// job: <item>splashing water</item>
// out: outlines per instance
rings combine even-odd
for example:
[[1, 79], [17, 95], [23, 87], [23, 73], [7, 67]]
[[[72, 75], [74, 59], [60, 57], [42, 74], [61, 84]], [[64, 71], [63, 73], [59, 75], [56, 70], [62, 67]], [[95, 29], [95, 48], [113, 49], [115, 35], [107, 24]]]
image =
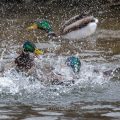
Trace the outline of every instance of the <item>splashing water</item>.
[[[94, 9], [92, 6], [84, 7], [89, 4], [85, 0], [78, 8], [71, 3], [69, 5], [72, 7], [67, 8], [65, 3], [65, 9], [56, 7], [42, 7], [38, 4], [33, 5], [29, 4], [23, 8], [21, 4], [17, 6], [18, 10], [17, 12], [12, 5], [9, 6], [5, 5], [0, 9], [3, 14], [0, 23], [1, 30], [0, 31], [1, 36], [0, 53], [5, 49], [5, 51], [1, 57], [0, 64], [0, 110], [0, 119], [12, 119], [35, 120], [42, 119], [46, 120], [61, 119], [67, 120], [74, 119], [87, 119], [85, 120], [94, 119], [119, 119], [120, 95], [120, 89], [119, 75], [113, 79], [109, 76], [104, 76], [102, 72], [109, 70], [119, 67], [120, 62], [120, 58], [119, 54], [120, 52], [119, 45], [120, 47], [119, 40], [120, 37], [119, 32], [119, 10], [115, 12], [104, 10], [105, 8], [99, 4], [95, 4]], [[82, 11], [88, 11], [89, 8], [93, 15], [99, 19], [99, 24], [96, 33], [88, 38], [78, 41], [70, 41], [68, 42], [60, 39], [55, 43], [50, 40], [52, 48], [46, 48], [47, 44], [38, 45], [39, 47], [44, 49], [48, 52], [39, 59], [35, 58], [36, 68], [34, 72], [30, 74], [22, 73], [18, 73], [12, 63], [14, 59], [18, 54], [16, 52], [19, 46], [16, 46], [16, 44], [20, 45], [25, 40], [29, 39], [35, 42], [41, 43], [43, 41], [48, 41], [45, 36], [43, 32], [37, 31], [32, 31], [28, 33], [25, 29], [28, 25], [30, 21], [39, 17], [44, 18], [50, 19], [52, 22], [54, 30], [58, 31], [61, 23]], [[63, 65], [67, 57], [71, 55], [74, 55], [79, 52], [78, 56], [81, 61], [81, 68], [79, 74], [75, 74], [67, 67]], [[74, 5], [77, 1], [73, 1]], [[97, 9], [96, 5], [100, 6], [98, 8]], [[54, 3], [54, 0], [50, 3]], [[29, 9], [26, 9], [28, 5]], [[103, 9], [98, 9], [100, 7]], [[58, 43], [58, 46], [55, 44]], [[60, 5], [62, 6], [62, 2]]]
[[[105, 79], [102, 72], [105, 68], [98, 69], [100, 73], [94, 72], [94, 69], [99, 68], [100, 64], [95, 64], [91, 65], [91, 63], [85, 62], [81, 60], [82, 66], [79, 73], [75, 74], [70, 67], [66, 66], [65, 67], [65, 62], [68, 56], [57, 56], [53, 54], [42, 55], [41, 59], [35, 58], [35, 71], [31, 74], [30, 75], [25, 73], [20, 72], [18, 73], [15, 68], [15, 66], [8, 68], [7, 70], [5, 69], [3, 76], [0, 77], [0, 93], [3, 99], [4, 99], [5, 96], [5, 101], [9, 100], [8, 99], [12, 100], [8, 97], [6, 100], [6, 95], [8, 96], [10, 95], [15, 96], [12, 99], [17, 97], [17, 101], [38, 103], [40, 104], [46, 102], [51, 99], [51, 100], [55, 102], [56, 101], [55, 99], [61, 98], [66, 95], [72, 95], [72, 93], [77, 92], [74, 94], [78, 94], [80, 97], [84, 90], [85, 93], [90, 91], [99, 92], [105, 89], [108, 82], [107, 78]], [[12, 52], [9, 57], [12, 56]], [[33, 98], [35, 99], [33, 101], [32, 97]], [[3, 61], [5, 62], [4, 58]], [[12, 63], [7, 63], [10, 64]]]

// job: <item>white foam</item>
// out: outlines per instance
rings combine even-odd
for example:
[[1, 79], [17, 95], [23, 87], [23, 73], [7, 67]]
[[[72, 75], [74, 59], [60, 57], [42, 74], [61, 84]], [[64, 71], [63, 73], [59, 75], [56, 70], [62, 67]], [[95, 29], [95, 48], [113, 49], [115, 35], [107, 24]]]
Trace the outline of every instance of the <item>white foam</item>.
[[11, 80], [7, 77], [0, 77], [0, 86], [5, 87], [7, 87], [13, 84], [13, 81]]
[[14, 82], [13, 80], [8, 77], [0, 77], [0, 82], [1, 80], [0, 85], [0, 90], [1, 92], [5, 92], [5, 88], [7, 91], [8, 92], [15, 94], [17, 91], [18, 93], [18, 88]]

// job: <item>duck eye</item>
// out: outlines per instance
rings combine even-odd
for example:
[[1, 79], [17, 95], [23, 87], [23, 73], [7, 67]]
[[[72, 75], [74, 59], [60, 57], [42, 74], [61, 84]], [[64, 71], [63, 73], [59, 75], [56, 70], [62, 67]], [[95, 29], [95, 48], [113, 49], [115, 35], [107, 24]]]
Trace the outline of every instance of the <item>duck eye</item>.
[[69, 66], [70, 66], [70, 62], [66, 62], [66, 65]]

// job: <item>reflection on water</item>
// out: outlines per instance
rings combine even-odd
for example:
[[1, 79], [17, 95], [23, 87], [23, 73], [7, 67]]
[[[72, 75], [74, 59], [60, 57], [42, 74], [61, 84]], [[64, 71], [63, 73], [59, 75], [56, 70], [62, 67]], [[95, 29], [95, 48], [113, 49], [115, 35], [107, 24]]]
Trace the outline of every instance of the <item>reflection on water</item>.
[[95, 34], [87, 38], [78, 41], [58, 40], [51, 40], [47, 39], [47, 35], [42, 31], [28, 31], [25, 29], [32, 21], [38, 17], [46, 18], [51, 20], [55, 31], [58, 31], [61, 24], [64, 20], [66, 20], [72, 16], [78, 14], [78, 9], [59, 9], [50, 10], [52, 14], [49, 14], [47, 8], [43, 6], [37, 11], [33, 10], [33, 13], [27, 14], [22, 13], [18, 14], [15, 14], [15, 11], [7, 16], [7, 12], [3, 8], [3, 13], [5, 16], [0, 18], [0, 39], [1, 43], [0, 54], [5, 49], [4, 58], [7, 64], [16, 57], [16, 52], [22, 44], [24, 40], [30, 39], [30, 40], [35, 42], [39, 42], [38, 47], [43, 48], [46, 54], [40, 62], [41, 66], [45, 64], [55, 65], [55, 63], [59, 62], [59, 55], [63, 61], [67, 55], [76, 54], [80, 57], [82, 65], [81, 70], [79, 76], [75, 82], [76, 83], [69, 86], [63, 86], [57, 85], [51, 86], [44, 86], [39, 82], [32, 79], [31, 82], [28, 78], [21, 76], [16, 73], [12, 74], [8, 73], [6, 77], [0, 77], [0, 119], [3, 120], [42, 120], [77, 120], [81, 119], [90, 120], [116, 120], [120, 119], [120, 82], [118, 77], [114, 76], [114, 80], [110, 78], [103, 75], [103, 71], [114, 69], [120, 65], [120, 30], [119, 11], [110, 11], [112, 10], [98, 11], [92, 14], [96, 15], [99, 19], [99, 23], [98, 28]]
[[[103, 120], [107, 120], [111, 118], [111, 120], [118, 118], [119, 120], [120, 116], [120, 109], [115, 107], [118, 106], [119, 103], [113, 104], [115, 103], [109, 103], [109, 106], [108, 103], [97, 103], [97, 105], [92, 103], [85, 103], [83, 102], [79, 103], [75, 103], [75, 105], [70, 105], [74, 107], [69, 108], [65, 107], [61, 107], [39, 106], [40, 105], [36, 106], [32, 105], [32, 107], [29, 105], [6, 105], [2, 104], [0, 108], [1, 109], [0, 114], [0, 119], [3, 120], [7, 120], [7, 119], [11, 120], [15, 119], [28, 120], [63, 120], [70, 120], [74, 119], [76, 120], [84, 118], [85, 119], [94, 119], [98, 120], [102, 119]], [[109, 114], [108, 112], [109, 110]]]

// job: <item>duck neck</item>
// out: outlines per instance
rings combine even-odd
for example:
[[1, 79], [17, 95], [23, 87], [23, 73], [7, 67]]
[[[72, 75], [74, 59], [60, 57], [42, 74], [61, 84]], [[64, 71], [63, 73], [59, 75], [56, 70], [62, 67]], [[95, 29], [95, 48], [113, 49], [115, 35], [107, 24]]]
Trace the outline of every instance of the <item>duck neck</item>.
[[48, 32], [48, 37], [57, 37], [56, 33], [52, 31]]
[[29, 52], [27, 52], [23, 50], [21, 54], [20, 55], [20, 56], [25, 57], [29, 57], [30, 56]]

